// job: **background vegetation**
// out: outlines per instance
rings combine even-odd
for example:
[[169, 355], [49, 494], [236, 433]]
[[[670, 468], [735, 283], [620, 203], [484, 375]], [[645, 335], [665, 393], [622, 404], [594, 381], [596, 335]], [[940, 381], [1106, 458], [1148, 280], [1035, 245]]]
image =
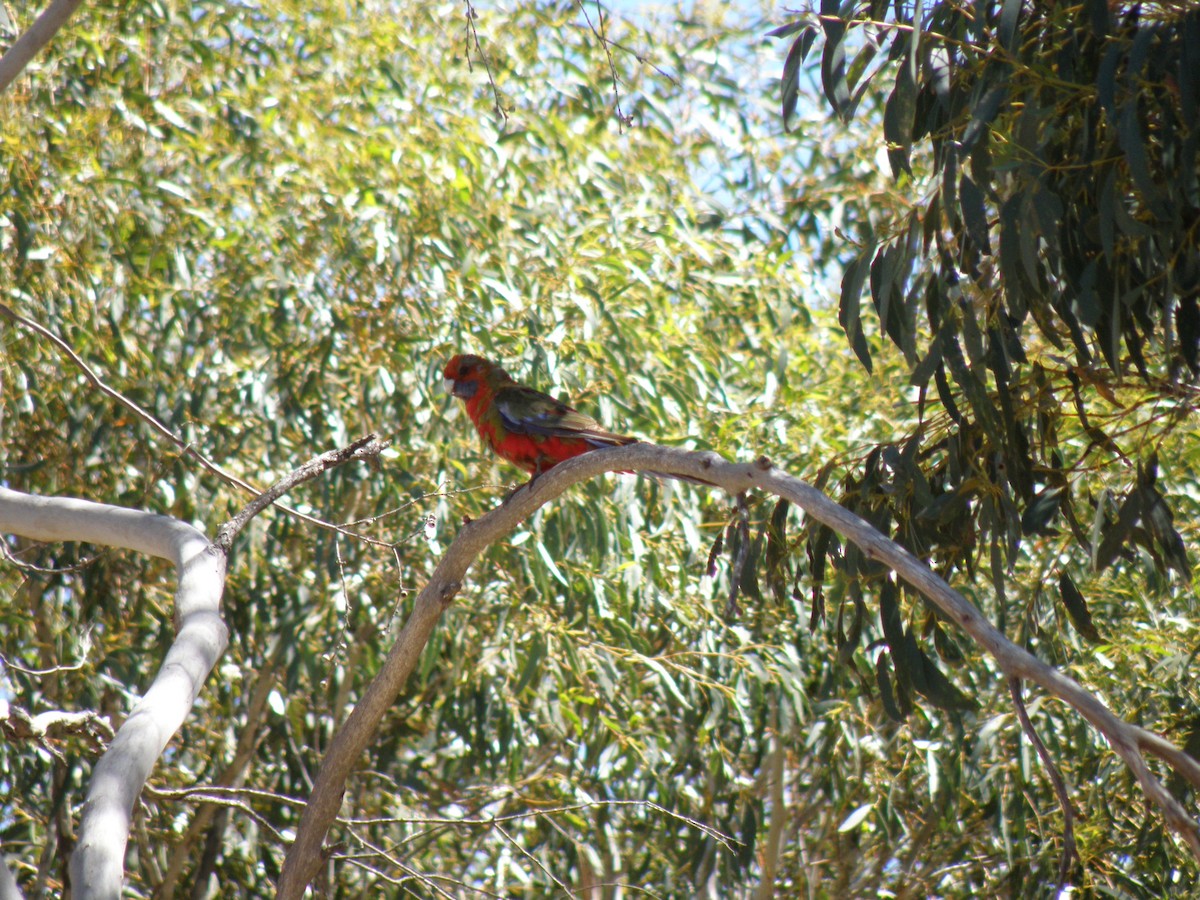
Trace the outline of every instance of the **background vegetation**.
[[[231, 645], [194, 714], [152, 778], [130, 846], [130, 895], [269, 894], [325, 744], [366, 683], [457, 523], [497, 504], [518, 476], [486, 456], [440, 386], [443, 360], [461, 349], [501, 358], [521, 379], [569, 396], [616, 430], [775, 463], [828, 489], [931, 562], [1010, 634], [1096, 691], [1119, 714], [1185, 743], [1200, 736], [1189, 548], [1200, 520], [1193, 418], [1196, 308], [1196, 14], [1163, 6], [1141, 18], [1095, 3], [1032, 14], [1018, 4], [926, 7], [920, 44], [900, 8], [786, 22], [703, 5], [636, 26], [579, 5], [471, 11], [461, 5], [369, 3], [359, 6], [89, 3], [1, 101], [0, 288], [5, 303], [58, 333], [111, 384], [235, 474], [262, 486], [314, 454], [374, 429], [394, 442], [383, 468], [342, 467], [289, 499], [299, 509], [376, 539], [356, 541], [274, 510], [235, 546], [225, 600]], [[750, 509], [754, 577], [742, 578], [739, 615], [727, 616], [735, 509], [717, 493], [613, 475], [554, 504], [476, 567], [349, 791], [322, 889], [337, 896], [766, 896], [1028, 896], [1052, 893], [1063, 853], [1062, 815], [992, 662], [836, 540], [770, 504]], [[119, 721], [159, 660], [172, 624], [165, 566], [125, 553], [12, 541], [0, 572], [4, 700], [22, 710], [96, 710]], [[0, 464], [7, 486], [162, 511], [212, 530], [246, 501], [95, 390], [54, 346], [8, 324], [0, 334]], [[1185, 891], [1199, 873], [1142, 802], [1127, 772], [1078, 716], [1032, 697], [1031, 715], [1073, 790], [1079, 858], [1069, 877], [1081, 889], [1153, 897]], [[58, 892], [97, 743], [0, 744], [0, 841], [29, 896]], [[845, 124], [816, 108], [822, 90]]]

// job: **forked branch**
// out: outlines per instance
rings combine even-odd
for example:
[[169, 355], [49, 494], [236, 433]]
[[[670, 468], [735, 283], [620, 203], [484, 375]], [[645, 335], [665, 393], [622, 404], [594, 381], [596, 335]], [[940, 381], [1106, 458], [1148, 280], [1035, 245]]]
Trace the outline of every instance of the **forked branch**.
[[130, 549], [174, 562], [178, 575], [175, 603], [176, 636], [154, 681], [120, 728], [92, 773], [70, 868], [76, 897], [84, 898], [117, 898], [121, 894], [125, 849], [132, 820], [132, 808], [160, 754], [181, 726], [227, 642], [229, 632], [221, 617], [220, 602], [224, 585], [227, 552], [236, 534], [258, 513], [286, 491], [346, 461], [376, 456], [383, 446], [372, 434], [349, 446], [320, 455], [289, 474], [219, 530], [218, 542], [211, 542], [198, 528], [169, 517], [72, 498], [34, 496], [0, 487], [0, 531], [43, 541], [75, 541]]

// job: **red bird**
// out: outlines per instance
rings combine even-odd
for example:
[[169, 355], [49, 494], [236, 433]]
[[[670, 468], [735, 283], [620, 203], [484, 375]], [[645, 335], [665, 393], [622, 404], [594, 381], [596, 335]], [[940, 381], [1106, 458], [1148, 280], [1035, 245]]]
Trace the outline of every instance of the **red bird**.
[[638, 439], [605, 431], [595, 420], [548, 395], [518, 383], [499, 365], [476, 355], [456, 355], [446, 365], [443, 372], [453, 395], [463, 400], [468, 414], [480, 436], [502, 458], [532, 474], [534, 479], [558, 463], [595, 449], [635, 443]]

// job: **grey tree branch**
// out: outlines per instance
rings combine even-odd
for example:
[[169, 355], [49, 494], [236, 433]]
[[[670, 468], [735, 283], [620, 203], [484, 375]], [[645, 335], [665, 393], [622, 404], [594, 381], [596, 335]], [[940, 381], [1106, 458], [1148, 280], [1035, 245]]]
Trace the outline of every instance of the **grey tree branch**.
[[735, 496], [753, 487], [788, 499], [810, 516], [854, 542], [866, 556], [888, 566], [962, 628], [995, 660], [1006, 676], [1025, 679], [1072, 706], [1106, 738], [1169, 825], [1200, 859], [1200, 827], [1148, 767], [1143, 752], [1149, 752], [1164, 760], [1196, 787], [1200, 788], [1200, 763], [1163, 738], [1118, 718], [1081, 685], [1007, 639], [965, 598], [908, 551], [810, 485], [776, 468], [765, 456], [752, 463], [732, 463], [717, 455], [639, 443], [588, 453], [558, 465], [480, 519], [465, 523], [416, 599], [413, 610], [374, 680], [335, 736], [320, 769], [277, 885], [277, 896], [283, 900], [299, 899], [323, 862], [325, 836], [338, 814], [347, 780], [411, 672], [438, 621], [476, 558], [487, 548], [573, 484], [605, 472], [625, 470], [665, 472], [704, 479]]
[[78, 541], [126, 548], [174, 562], [179, 577], [175, 597], [177, 634], [154, 681], [117, 732], [116, 737], [93, 770], [70, 868], [76, 898], [118, 898], [121, 892], [124, 856], [135, 802], [155, 762], [186, 717], [207, 676], [227, 644], [228, 631], [220, 616], [220, 600], [224, 584], [225, 558], [198, 529], [169, 517], [71, 498], [38, 497], [0, 487], [0, 530], [44, 541]]
[[[267, 712], [269, 695], [278, 678], [277, 670], [283, 643], [277, 633], [272, 640], [265, 667], [259, 670], [249, 694], [244, 720], [239, 727], [237, 744], [232, 759], [218, 776], [213, 787], [238, 789], [243, 785], [262, 730], [262, 724]], [[164, 876], [156, 891], [156, 896], [174, 898], [186, 864], [199, 839], [211, 827], [220, 832], [224, 824], [213, 825], [218, 809], [229, 809], [212, 803], [203, 803], [189, 823], [186, 834], [174, 847]], [[200, 878], [195, 878], [193, 884], [200, 884]]]
[[9, 49], [0, 59], [0, 93], [4, 92], [34, 57], [53, 37], [80, 5], [81, 0], [53, 0], [49, 7], [36, 19], [34, 23]]
[[0, 856], [0, 900], [23, 900], [24, 896], [19, 887], [14, 876], [8, 868], [7, 861], [4, 857]]
[[125, 849], [131, 825], [133, 807], [157, 759], [188, 714], [206, 678], [227, 645], [228, 631], [219, 612], [226, 570], [226, 556], [234, 538], [252, 518], [288, 490], [346, 461], [376, 456], [385, 446], [371, 434], [348, 446], [319, 455], [286, 476], [218, 531], [218, 542], [212, 542], [197, 528], [169, 517], [72, 498], [34, 496], [0, 487], [0, 531], [43, 541], [77, 541], [129, 549], [174, 562], [179, 576], [175, 597], [176, 636], [153, 683], [121, 727], [109, 747], [94, 768], [69, 869], [76, 898], [114, 900], [121, 895]]

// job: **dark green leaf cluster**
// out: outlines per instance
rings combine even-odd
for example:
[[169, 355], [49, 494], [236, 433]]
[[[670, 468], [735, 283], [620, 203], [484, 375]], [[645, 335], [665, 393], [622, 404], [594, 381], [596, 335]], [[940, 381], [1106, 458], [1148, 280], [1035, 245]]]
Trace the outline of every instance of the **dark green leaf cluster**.
[[[868, 373], [899, 354], [909, 377], [892, 395], [915, 413], [854, 461], [822, 470], [820, 482], [837, 480], [839, 499], [972, 594], [999, 626], [1014, 629], [1040, 653], [1063, 662], [1079, 660], [1079, 640], [1140, 643], [1145, 617], [1186, 615], [1192, 572], [1187, 543], [1196, 534], [1193, 430], [1200, 337], [1200, 10], [1187, 3], [1046, 5], [1002, 0], [979, 3], [821, 3], [819, 18], [802, 17], [771, 32], [789, 41], [780, 80], [784, 127], [803, 106], [803, 60], [819, 50], [821, 89], [835, 115], [863, 126], [879, 123], [891, 175], [908, 202], [860, 215], [845, 231], [857, 239], [844, 253], [837, 315], [849, 348]], [[846, 660], [863, 643], [872, 654], [880, 704], [891, 717], [910, 718], [914, 694], [950, 713], [982, 699], [968, 684], [965, 692], [947, 684], [941, 666], [959, 663], [941, 622], [920, 600], [822, 527], [813, 527], [791, 543], [811, 572], [810, 622], [829, 616]], [[1174, 734], [1200, 712], [1200, 699], [1188, 684], [1171, 679], [1124, 696]], [[1169, 657], [1182, 650], [1176, 640], [1148, 624], [1148, 644]], [[1156, 600], [1131, 598], [1130, 578], [1144, 579]], [[1167, 889], [1134, 880], [1125, 885], [1141, 897]], [[1139, 841], [1144, 865], [1155, 868], [1158, 851]], [[1048, 604], [1059, 604], [1055, 629], [1042, 627]], [[1121, 865], [1101, 875], [1122, 883]]]
[[[1000, 594], [1022, 541], [1070, 527], [1081, 560], [1090, 557], [1101, 567], [1140, 544], [1160, 571], [1171, 568], [1190, 579], [1190, 568], [1165, 498], [1130, 484], [1114, 521], [1096, 486], [1096, 471], [1127, 465], [1142, 445], [1154, 446], [1190, 412], [1200, 344], [1200, 104], [1200, 12], [1186, 7], [1123, 10], [1100, 1], [1068, 7], [1025, 6], [1019, 2], [822, 8], [822, 80], [829, 103], [843, 117], [853, 114], [872, 80], [894, 82], [883, 106], [883, 130], [894, 175], [901, 185], [924, 193], [908, 212], [883, 223], [861, 220], [862, 240], [841, 281], [839, 320], [856, 357], [870, 371], [874, 356], [859, 302], [868, 289], [882, 334], [905, 355], [920, 414], [911, 436], [871, 455], [856, 482], [844, 484], [844, 499], [923, 556], [968, 575], [990, 544], [992, 578]], [[802, 22], [776, 30], [780, 36], [799, 31], [783, 69], [784, 120], [796, 105], [796, 66], [812, 44], [816, 26]], [[1148, 395], [1170, 411], [1143, 414]]]

